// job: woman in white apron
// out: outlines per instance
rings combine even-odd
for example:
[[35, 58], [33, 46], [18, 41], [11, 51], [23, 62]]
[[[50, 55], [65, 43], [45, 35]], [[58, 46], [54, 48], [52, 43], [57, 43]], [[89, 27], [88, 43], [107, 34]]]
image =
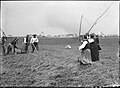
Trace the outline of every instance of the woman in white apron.
[[[91, 56], [90, 45], [86, 35], [84, 35], [83, 38], [83, 42], [81, 46], [79, 48], [81, 54], [81, 58], [79, 58], [79, 61], [80, 63], [85, 65], [86, 64], [91, 64], [92, 63], [91, 58]], [[91, 40], [90, 42], [92, 42]]]

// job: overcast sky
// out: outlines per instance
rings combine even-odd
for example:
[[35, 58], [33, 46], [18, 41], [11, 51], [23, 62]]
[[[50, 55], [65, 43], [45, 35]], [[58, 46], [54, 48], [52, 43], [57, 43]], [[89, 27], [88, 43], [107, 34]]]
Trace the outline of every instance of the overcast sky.
[[[111, 3], [111, 1], [33, 1], [35, 2], [27, 1], [23, 2], [23, 1], [18, 2], [18, 1], [14, 2], [10, 1], [11, 2], [3, 2], [2, 0], [2, 23], [1, 21], [2, 29], [4, 30], [7, 35], [20, 35], [33, 34], [35, 33], [39, 35], [42, 31], [46, 35], [64, 34], [69, 33], [74, 33], [78, 34], [80, 23], [81, 16], [83, 13], [82, 29], [81, 34], [82, 34], [86, 33], [95, 21], [106, 9]], [[119, 2], [113, 2], [112, 6], [110, 8], [100, 20], [96, 26], [90, 31], [96, 33], [97, 33], [100, 31], [104, 33], [105, 34], [119, 34]]]

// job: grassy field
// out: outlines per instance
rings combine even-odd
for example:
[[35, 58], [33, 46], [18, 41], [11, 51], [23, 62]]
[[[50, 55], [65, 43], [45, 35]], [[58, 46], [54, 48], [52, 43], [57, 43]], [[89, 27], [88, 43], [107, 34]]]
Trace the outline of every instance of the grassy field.
[[[100, 52], [100, 61], [95, 63], [91, 65], [82, 66], [77, 61], [78, 57], [81, 57], [78, 48], [79, 42], [77, 38], [69, 38], [63, 39], [65, 38], [58, 39], [60, 38], [54, 39], [55, 38], [50, 39], [48, 38], [40, 38], [39, 46], [40, 50], [39, 52], [25, 54], [9, 55], [1, 57], [2, 63], [1, 62], [2, 70], [0, 76], [0, 86], [39, 86], [46, 87], [44, 86], [54, 87], [71, 87], [100, 86], [106, 86], [120, 83], [119, 78], [120, 77], [119, 70], [119, 63], [120, 63], [119, 59], [117, 55], [119, 46], [119, 43], [118, 38], [114, 38], [106, 37], [104, 38], [100, 38], [100, 44], [102, 48]], [[19, 43], [18, 47], [22, 48], [22, 38], [19, 38]], [[64, 49], [67, 44], [71, 45], [72, 49]], [[29, 48], [31, 51], [31, 46]]]

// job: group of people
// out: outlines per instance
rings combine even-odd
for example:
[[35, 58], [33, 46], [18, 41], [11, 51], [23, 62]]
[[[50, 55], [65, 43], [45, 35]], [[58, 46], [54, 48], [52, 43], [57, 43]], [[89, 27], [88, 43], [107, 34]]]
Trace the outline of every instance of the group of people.
[[[88, 33], [84, 35], [83, 36], [82, 43], [79, 47], [80, 52], [81, 54], [81, 58], [78, 58], [78, 60], [81, 64], [85, 65], [83, 64], [92, 64], [94, 62], [99, 61], [99, 50], [101, 50], [101, 47], [99, 45], [99, 39], [97, 35], [93, 34], [88, 34]], [[34, 34], [34, 36], [33, 34], [31, 38], [28, 34], [25, 38], [23, 38], [24, 49], [23, 50], [21, 49], [21, 53], [27, 53], [29, 52], [29, 48], [28, 48], [31, 44], [32, 50], [31, 52], [33, 53], [35, 50], [39, 51], [38, 43], [39, 41], [36, 34]], [[3, 36], [2, 41], [2, 47], [3, 55], [7, 55], [11, 53], [11, 52], [16, 53], [16, 49], [20, 49], [20, 48], [17, 47], [18, 41], [19, 39], [17, 37], [7, 45], [7, 48], [5, 48], [5, 43], [7, 39], [7, 38]]]
[[88, 34], [88, 33], [84, 35], [83, 36], [82, 43], [79, 47], [80, 52], [81, 54], [81, 58], [78, 58], [78, 62], [80, 62], [80, 64], [86, 65], [87, 64], [91, 64], [97, 61], [99, 61], [99, 50], [101, 50], [101, 48], [99, 44], [99, 39], [98, 35], [92, 34]]
[[35, 50], [35, 48], [38, 52], [39, 50], [38, 43], [39, 41], [36, 34], [34, 34], [30, 40], [29, 34], [28, 36], [27, 34], [26, 38], [24, 38], [23, 42], [25, 45], [25, 51], [26, 53], [29, 52], [28, 48], [31, 43], [32, 48], [32, 52], [31, 50], [32, 54]]
[[25, 49], [18, 48], [17, 46], [19, 39], [17, 37], [13, 40], [10, 42], [9, 43], [7, 46], [7, 47], [6, 49], [5, 42], [7, 41], [7, 37], [3, 36], [2, 39], [2, 49], [3, 53], [2, 51], [3, 55], [7, 55], [11, 53], [15, 54], [16, 52], [17, 54], [16, 49], [20, 49], [21, 52], [19, 53], [25, 53], [29, 52], [29, 48], [28, 48], [30, 44], [32, 47], [32, 52], [31, 50], [32, 54], [35, 50], [39, 51], [38, 43], [39, 41], [36, 34], [35, 34], [33, 35], [32, 35], [31, 39], [28, 34], [23, 40], [24, 48]]

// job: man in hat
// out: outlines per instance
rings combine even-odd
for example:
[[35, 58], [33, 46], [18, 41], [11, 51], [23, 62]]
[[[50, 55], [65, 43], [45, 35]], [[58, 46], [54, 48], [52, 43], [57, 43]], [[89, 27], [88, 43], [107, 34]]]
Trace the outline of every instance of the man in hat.
[[39, 41], [36, 34], [34, 34], [30, 41], [30, 42], [32, 46], [32, 54], [35, 50], [35, 48], [38, 52], [39, 50], [38, 43]]

